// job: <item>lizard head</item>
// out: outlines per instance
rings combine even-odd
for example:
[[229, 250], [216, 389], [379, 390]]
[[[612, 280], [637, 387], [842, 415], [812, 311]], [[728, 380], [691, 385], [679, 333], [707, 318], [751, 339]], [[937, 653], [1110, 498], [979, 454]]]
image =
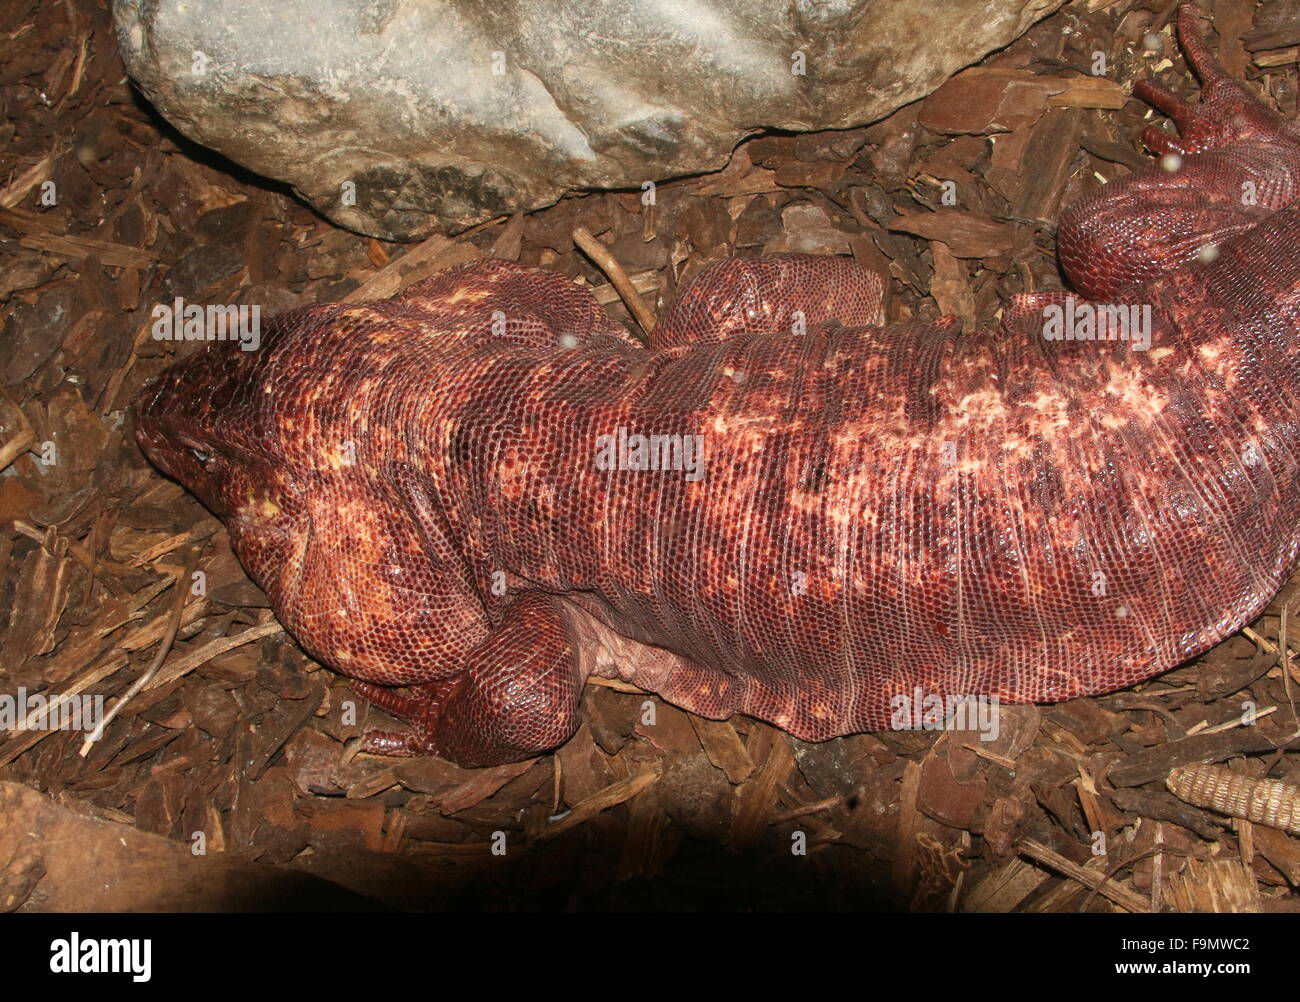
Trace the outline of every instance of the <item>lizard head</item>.
[[234, 342], [214, 343], [177, 362], [143, 390], [135, 406], [135, 438], [141, 450], [156, 467], [179, 482], [227, 525], [234, 548], [259, 584], [274, 597], [283, 576], [276, 571], [301, 548], [305, 530], [302, 470], [285, 430], [278, 426], [279, 401], [286, 395], [274, 373], [273, 338], [268, 334], [257, 351], [244, 351]]
[[[432, 371], [437, 345], [397, 306], [365, 307], [334, 304], [293, 311], [272, 319], [256, 351], [244, 351], [234, 342], [216, 343], [177, 362], [142, 392], [136, 406], [136, 440], [149, 461], [195, 494], [227, 526], [232, 547], [252, 579], [266, 592], [278, 617], [310, 653], [351, 675], [389, 683], [424, 677], [427, 661], [447, 655], [447, 623], [459, 616], [456, 645], [476, 642], [481, 631], [473, 605], [459, 603], [449, 611], [449, 592], [461, 587], [424, 545], [380, 459], [402, 459], [398, 419], [373, 419], [374, 414], [397, 413], [383, 403], [383, 394], [402, 384], [384, 367], [405, 360], [421, 371]], [[412, 345], [418, 342], [435, 354], [410, 361]]]
[[[243, 427], [234, 401], [247, 381], [247, 373], [258, 361], [254, 354], [215, 345], [175, 364], [145, 388], [136, 405], [136, 441], [146, 456], [155, 466], [184, 485], [220, 518], [227, 519], [237, 507], [237, 499], [248, 478], [243, 475], [251, 466]], [[262, 459], [263, 465], [275, 460], [269, 455]]]

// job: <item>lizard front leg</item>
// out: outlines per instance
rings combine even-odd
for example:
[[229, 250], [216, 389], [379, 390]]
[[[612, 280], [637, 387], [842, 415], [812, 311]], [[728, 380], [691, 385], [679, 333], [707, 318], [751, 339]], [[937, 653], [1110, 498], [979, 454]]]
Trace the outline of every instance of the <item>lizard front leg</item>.
[[464, 671], [452, 677], [415, 686], [405, 695], [367, 683], [353, 683], [357, 691], [412, 725], [406, 732], [370, 732], [363, 738], [362, 751], [389, 756], [438, 755], [466, 768], [525, 759], [561, 745], [577, 728], [582, 679], [569, 624], [558, 602], [549, 595], [528, 591], [514, 600], [484, 641], [468, 655]]

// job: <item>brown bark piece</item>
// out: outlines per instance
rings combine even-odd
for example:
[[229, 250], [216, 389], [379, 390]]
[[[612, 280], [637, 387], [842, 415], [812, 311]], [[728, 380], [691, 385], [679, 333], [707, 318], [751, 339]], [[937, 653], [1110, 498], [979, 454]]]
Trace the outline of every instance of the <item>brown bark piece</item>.
[[732, 784], [742, 784], [754, 771], [756, 767], [730, 721], [714, 721], [691, 715], [690, 720], [701, 746], [712, 764], [723, 772]]
[[889, 229], [943, 242], [956, 258], [987, 258], [1009, 253], [1015, 245], [1015, 234], [1010, 226], [979, 214], [957, 210], [940, 210], [935, 212], [899, 215], [891, 221]]

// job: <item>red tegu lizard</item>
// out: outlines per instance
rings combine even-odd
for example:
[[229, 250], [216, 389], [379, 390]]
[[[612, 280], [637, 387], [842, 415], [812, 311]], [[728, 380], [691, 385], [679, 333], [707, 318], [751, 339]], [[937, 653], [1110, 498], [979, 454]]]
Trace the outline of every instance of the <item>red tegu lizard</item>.
[[[256, 352], [216, 343], [171, 367], [139, 400], [137, 438], [146, 455], [223, 518], [238, 556], [302, 646], [411, 726], [405, 733], [369, 733], [362, 747], [381, 754], [436, 754], [468, 766], [532, 757], [565, 741], [577, 727], [580, 690], [590, 673], [622, 678], [706, 718], [748, 713], [810, 740], [890, 727], [895, 697], [985, 695], [1008, 701], [1053, 701], [1130, 686], [1204, 650], [1257, 615], [1290, 573], [1300, 544], [1300, 133], [1223, 73], [1201, 37], [1194, 7], [1178, 16], [1180, 42], [1203, 87], [1194, 107], [1146, 82], [1137, 93], [1176, 122], [1182, 138], [1151, 129], [1143, 139], [1164, 161], [1107, 186], [1062, 216], [1059, 256], [1079, 300], [1055, 292], [1015, 296], [995, 329], [962, 333], [956, 319], [873, 326], [883, 282], [847, 259], [791, 255], [722, 262], [706, 270], [668, 311], [644, 348], [570, 280], [540, 269], [487, 260], [446, 271], [387, 301], [307, 307], [277, 317]], [[1150, 324], [1144, 339], [1068, 340], [1052, 324], [1093, 308], [1096, 332], [1119, 335], [1121, 316]]]

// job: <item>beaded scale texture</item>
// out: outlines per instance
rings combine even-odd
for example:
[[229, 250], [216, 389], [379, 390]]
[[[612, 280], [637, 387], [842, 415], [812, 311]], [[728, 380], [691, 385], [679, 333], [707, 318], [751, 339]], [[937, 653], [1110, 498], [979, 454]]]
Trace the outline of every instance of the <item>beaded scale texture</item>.
[[1015, 296], [996, 329], [962, 332], [956, 318], [875, 326], [884, 281], [848, 259], [792, 255], [718, 262], [687, 287], [643, 347], [564, 276], [501, 261], [479, 261], [439, 274], [386, 301], [306, 307], [275, 318], [256, 352], [216, 343], [172, 366], [138, 401], [137, 440], [153, 463], [188, 487], [226, 523], [235, 551], [284, 624], [314, 657], [357, 680], [360, 692], [412, 725], [406, 733], [369, 733], [362, 747], [383, 754], [435, 754], [472, 767], [523, 759], [562, 744], [578, 727], [580, 690], [590, 674], [622, 678], [706, 718], [748, 713], [810, 740], [890, 727], [896, 697], [985, 695], [1011, 702], [1060, 700], [1127, 687], [1196, 655], [1258, 615], [1287, 578], [1300, 545], [1300, 254], [1300, 133], [1226, 76], [1201, 39], [1195, 7], [1181, 9], [1178, 34], [1203, 90], [1195, 107], [1146, 82], [1136, 92], [1179, 125], [1180, 138], [1152, 128], [1143, 141], [1166, 158], [1070, 208], [1057, 234], [1062, 267], [1078, 295], [1108, 306], [1150, 307], [1150, 343], [1045, 338], [1044, 316], [1070, 304], [1063, 292]]

